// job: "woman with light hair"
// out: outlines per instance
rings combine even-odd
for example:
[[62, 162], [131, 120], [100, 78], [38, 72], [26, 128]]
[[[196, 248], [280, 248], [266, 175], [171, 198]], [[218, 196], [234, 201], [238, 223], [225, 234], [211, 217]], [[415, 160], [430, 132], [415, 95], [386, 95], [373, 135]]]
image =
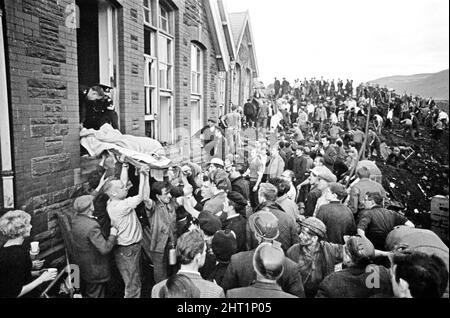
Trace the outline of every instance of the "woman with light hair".
[[[20, 210], [6, 212], [0, 219], [0, 233], [8, 239], [8, 240], [0, 250], [0, 298], [9, 298], [20, 297], [29, 292], [46, 281], [52, 281], [58, 273], [46, 271], [39, 276], [40, 271], [32, 271], [32, 269], [37, 269], [42, 266], [43, 262], [32, 263], [28, 250], [25, 249], [23, 245], [25, 238], [29, 237], [32, 226], [30, 223], [32, 217], [27, 213]], [[38, 276], [34, 281], [33, 276]]]

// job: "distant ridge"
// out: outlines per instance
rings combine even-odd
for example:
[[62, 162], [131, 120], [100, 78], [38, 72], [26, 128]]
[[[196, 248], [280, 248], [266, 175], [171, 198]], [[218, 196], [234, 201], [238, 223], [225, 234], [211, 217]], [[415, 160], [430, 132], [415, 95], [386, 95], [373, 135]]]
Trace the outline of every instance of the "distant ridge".
[[402, 94], [406, 91], [407, 94], [418, 95], [427, 98], [432, 97], [436, 100], [449, 100], [449, 69], [448, 69], [435, 73], [430, 73], [401, 76], [392, 76], [380, 78], [369, 82], [378, 84], [382, 87], [386, 86], [389, 88], [395, 89], [398, 94]]

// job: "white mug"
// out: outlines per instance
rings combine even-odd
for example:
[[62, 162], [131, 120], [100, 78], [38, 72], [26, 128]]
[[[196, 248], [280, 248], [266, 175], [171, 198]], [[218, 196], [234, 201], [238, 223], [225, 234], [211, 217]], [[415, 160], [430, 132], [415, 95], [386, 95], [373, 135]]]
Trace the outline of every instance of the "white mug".
[[34, 241], [30, 243], [31, 248], [31, 252], [34, 253], [39, 253], [39, 243], [38, 241]]

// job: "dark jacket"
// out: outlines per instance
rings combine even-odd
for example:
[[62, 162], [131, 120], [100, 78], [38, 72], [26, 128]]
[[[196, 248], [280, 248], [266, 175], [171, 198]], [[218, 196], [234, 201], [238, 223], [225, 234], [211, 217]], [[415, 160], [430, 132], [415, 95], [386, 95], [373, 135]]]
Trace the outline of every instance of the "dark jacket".
[[288, 163], [288, 169], [293, 171], [295, 175], [296, 181], [299, 183], [303, 182], [306, 178], [305, 179], [305, 174], [307, 170], [307, 161], [304, 157], [300, 157], [295, 156], [291, 157]]
[[110, 235], [107, 240], [103, 237], [99, 223], [95, 219], [85, 215], [75, 215], [72, 219], [71, 224], [73, 255], [73, 262], [77, 264], [80, 268], [80, 273], [82, 280], [91, 283], [99, 283], [108, 281], [110, 278], [110, 266], [108, 254], [110, 253], [116, 242], [117, 237]]
[[202, 278], [206, 280], [210, 280], [211, 276], [212, 276], [216, 269], [216, 262], [217, 260], [211, 248], [208, 248], [206, 252], [205, 261], [203, 266], [199, 269], [199, 273], [201, 274]]
[[229, 290], [226, 294], [226, 298], [299, 298], [293, 295], [282, 291], [281, 287], [275, 283], [269, 283], [257, 281], [254, 284], [247, 287], [237, 288]]
[[249, 200], [249, 196], [250, 190], [249, 182], [241, 176], [237, 178], [232, 180], [230, 178], [232, 191], [234, 191], [238, 192], [243, 195], [246, 200]]
[[[292, 245], [293, 245], [299, 242], [299, 239], [297, 231], [297, 224], [295, 219], [291, 216], [286, 213], [278, 203], [268, 201], [261, 204], [257, 207], [255, 211], [260, 211], [264, 208], [267, 208], [277, 217], [278, 221], [279, 235], [276, 240], [281, 243], [281, 246], [285, 253]], [[247, 236], [246, 234], [247, 246], [248, 250], [254, 249], [259, 245], [253, 233], [250, 228], [250, 225], [253, 220], [254, 214], [249, 217], [246, 227]]]
[[281, 85], [281, 82], [279, 80], [275, 80], [274, 83], [274, 88], [275, 90], [280, 89]]
[[[226, 290], [241, 287], [248, 287], [256, 278], [256, 273], [253, 267], [253, 258], [255, 250], [242, 252], [232, 255], [231, 259], [221, 285]], [[304, 299], [305, 295], [302, 280], [298, 265], [288, 258], [285, 258], [284, 265], [284, 271], [281, 277], [277, 281], [283, 290], [283, 291]]]
[[[344, 269], [344, 270], [332, 273], [325, 278], [319, 286], [316, 298], [367, 298], [381, 293], [381, 294], [393, 296], [392, 286], [390, 276], [389, 270], [382, 266], [374, 265], [370, 265], [366, 268], [357, 268], [353, 267]], [[367, 285], [367, 283], [373, 283], [373, 287]]]
[[118, 120], [118, 114], [113, 110], [108, 109], [101, 104], [103, 103], [96, 101], [86, 101], [86, 100], [81, 103], [81, 111], [80, 118], [84, 128], [91, 129], [99, 130], [101, 126], [105, 124], [109, 124], [115, 129], [119, 129]]
[[237, 250], [235, 251], [239, 252], [247, 250], [246, 245], [246, 227], [247, 221], [242, 215], [238, 214], [238, 215], [231, 218], [227, 218], [223, 223], [223, 229], [226, 230], [232, 230], [236, 235], [237, 246]]
[[320, 219], [324, 223], [326, 227], [327, 241], [332, 243], [341, 244], [345, 243], [343, 239], [344, 235], [356, 235], [356, 225], [352, 211], [345, 205], [339, 202], [331, 202], [328, 204], [322, 205], [318, 210], [316, 214], [316, 218]]
[[376, 249], [384, 250], [386, 238], [390, 232], [394, 229], [394, 227], [399, 225], [403, 225], [409, 220], [399, 213], [394, 211], [389, 210], [375, 205], [372, 209], [362, 211], [357, 227], [358, 229], [362, 229], [365, 233], [366, 237], [373, 243]]
[[206, 279], [213, 282], [215, 281], [217, 284], [223, 288], [222, 284], [224, 276], [228, 267], [229, 263], [229, 262], [224, 263], [226, 262], [217, 261], [217, 263], [212, 271]]
[[318, 198], [322, 195], [321, 191], [315, 188], [316, 189], [312, 189], [307, 195], [306, 198], [305, 207], [304, 216], [307, 217], [313, 216], [315, 208]]
[[109, 199], [108, 195], [107, 195], [103, 193], [99, 193], [95, 190], [90, 194], [95, 197], [94, 198], [94, 210], [93, 215], [97, 220], [101, 227], [102, 232], [105, 237], [108, 237], [110, 233], [111, 223], [111, 221], [106, 209], [107, 203]]
[[256, 111], [255, 106], [251, 103], [249, 102], [244, 104], [244, 115], [249, 117], [252, 118], [256, 116]]

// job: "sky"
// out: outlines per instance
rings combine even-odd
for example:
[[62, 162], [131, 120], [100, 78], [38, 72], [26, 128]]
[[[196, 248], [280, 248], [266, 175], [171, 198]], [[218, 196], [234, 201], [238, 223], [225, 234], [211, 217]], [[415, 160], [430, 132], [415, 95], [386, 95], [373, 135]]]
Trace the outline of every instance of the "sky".
[[228, 12], [249, 11], [259, 71], [259, 79], [267, 85], [273, 82], [275, 76], [279, 78], [285, 77], [292, 83], [297, 78], [325, 77], [323, 79], [353, 79], [355, 83], [365, 82], [387, 76], [438, 72], [449, 68], [449, 0], [223, 0]]

